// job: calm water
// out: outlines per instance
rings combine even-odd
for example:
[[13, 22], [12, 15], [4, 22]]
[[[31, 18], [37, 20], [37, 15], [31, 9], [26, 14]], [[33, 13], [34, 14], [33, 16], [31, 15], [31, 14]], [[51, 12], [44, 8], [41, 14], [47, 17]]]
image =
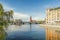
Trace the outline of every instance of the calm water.
[[34, 24], [30, 25], [24, 25], [18, 26], [12, 25], [7, 28], [7, 36], [6, 40], [45, 40], [46, 39], [45, 36], [45, 29], [39, 26], [41, 25], [38, 24]]
[[49, 27], [51, 28], [47, 27], [46, 28], [44, 27], [40, 27], [42, 26], [35, 24], [31, 24], [33, 25], [23, 25], [19, 26], [11, 25], [5, 30], [4, 29], [0, 27], [0, 40], [6, 40], [4, 39], [9, 40], [60, 40], [60, 29], [58, 28], [51, 27], [53, 28]]

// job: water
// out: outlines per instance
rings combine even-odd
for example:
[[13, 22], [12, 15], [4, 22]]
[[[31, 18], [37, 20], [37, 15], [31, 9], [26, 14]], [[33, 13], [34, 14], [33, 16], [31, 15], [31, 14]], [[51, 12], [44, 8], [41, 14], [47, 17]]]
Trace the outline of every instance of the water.
[[7, 36], [6, 40], [45, 40], [46, 39], [45, 36], [45, 29], [39, 26], [41, 25], [37, 24], [33, 24], [31, 25], [27, 24], [29, 25], [24, 25], [18, 26], [12, 25], [7, 28]]
[[10, 25], [7, 29], [7, 26], [5, 31], [1, 26], [0, 29], [0, 40], [6, 40], [4, 39], [9, 40], [60, 40], [60, 28], [49, 27], [45, 26], [47, 27], [42, 27], [38, 24], [34, 24], [30, 25], [29, 24], [25, 25], [18, 26], [12, 25]]
[[46, 40], [60, 40], [60, 29], [54, 28], [47, 28], [46, 31]]

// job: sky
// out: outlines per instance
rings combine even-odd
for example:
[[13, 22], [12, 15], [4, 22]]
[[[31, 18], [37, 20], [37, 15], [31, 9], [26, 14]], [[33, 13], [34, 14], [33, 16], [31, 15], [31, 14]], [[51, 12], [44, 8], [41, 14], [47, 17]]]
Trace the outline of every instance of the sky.
[[47, 8], [51, 8], [60, 7], [60, 0], [0, 0], [0, 2], [3, 6], [6, 11], [11, 10], [15, 11], [14, 12], [14, 16], [13, 14], [15, 20], [16, 19], [21, 19], [27, 21], [28, 21], [30, 16], [32, 16], [32, 19], [35, 20], [44, 20], [46, 17], [46, 10]]

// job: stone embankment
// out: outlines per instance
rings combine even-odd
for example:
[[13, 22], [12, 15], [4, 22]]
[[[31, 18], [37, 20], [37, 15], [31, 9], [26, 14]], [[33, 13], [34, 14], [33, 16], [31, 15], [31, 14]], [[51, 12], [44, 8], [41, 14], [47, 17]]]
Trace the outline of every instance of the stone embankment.
[[40, 24], [40, 26], [45, 28], [57, 30], [60, 30], [60, 25], [58, 25], [52, 24], [54, 25], [50, 24]]

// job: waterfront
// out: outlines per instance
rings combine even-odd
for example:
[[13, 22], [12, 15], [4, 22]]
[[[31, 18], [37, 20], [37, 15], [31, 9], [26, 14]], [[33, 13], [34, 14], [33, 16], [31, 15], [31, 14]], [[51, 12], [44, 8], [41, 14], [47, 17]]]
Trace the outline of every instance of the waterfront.
[[46, 26], [47, 27], [43, 27], [39, 24], [30, 24], [32, 25], [28, 24], [23, 25], [19, 26], [15, 25], [11, 25], [7, 28], [5, 29], [7, 30], [0, 29], [2, 30], [0, 34], [0, 40], [6, 40], [4, 39], [9, 40], [60, 40], [60, 30], [58, 30], [55, 28], [50, 28]]
[[60, 25], [50, 25], [52, 24], [48, 25], [44, 24], [40, 24], [41, 27], [45, 28], [46, 35], [45, 33], [46, 37], [46, 40], [60, 40], [60, 27], [59, 29]]

